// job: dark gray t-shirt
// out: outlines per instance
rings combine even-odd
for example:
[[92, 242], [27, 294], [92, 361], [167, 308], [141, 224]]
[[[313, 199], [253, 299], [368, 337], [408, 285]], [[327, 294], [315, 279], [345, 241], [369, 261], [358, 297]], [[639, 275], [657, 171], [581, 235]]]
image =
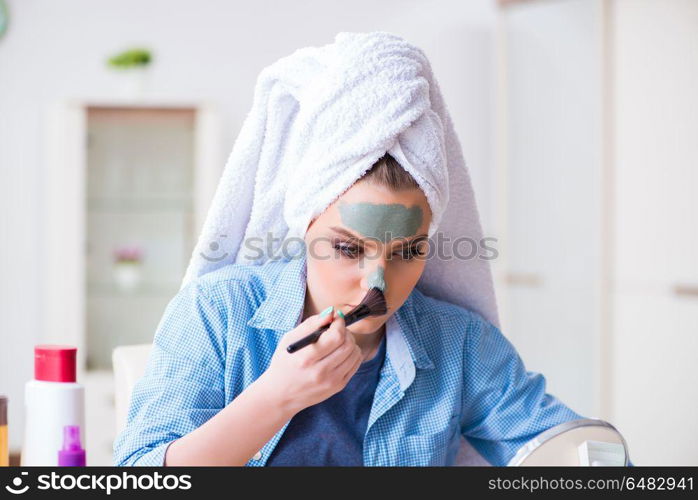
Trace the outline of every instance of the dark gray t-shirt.
[[319, 403], [304, 409], [293, 417], [266, 463], [267, 466], [363, 466], [363, 441], [376, 387], [385, 356], [386, 338], [384, 334], [376, 355], [371, 359], [363, 362], [342, 391]]

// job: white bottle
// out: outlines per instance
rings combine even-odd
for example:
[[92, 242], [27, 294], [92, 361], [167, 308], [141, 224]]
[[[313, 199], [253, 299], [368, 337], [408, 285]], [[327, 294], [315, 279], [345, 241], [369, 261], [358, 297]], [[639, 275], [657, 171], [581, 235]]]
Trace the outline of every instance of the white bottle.
[[64, 426], [69, 425], [79, 426], [81, 443], [85, 443], [84, 394], [84, 387], [76, 381], [76, 347], [60, 345], [37, 345], [34, 350], [35, 378], [25, 384], [25, 425], [24, 440], [21, 456], [21, 466], [58, 466], [58, 454], [63, 445]]

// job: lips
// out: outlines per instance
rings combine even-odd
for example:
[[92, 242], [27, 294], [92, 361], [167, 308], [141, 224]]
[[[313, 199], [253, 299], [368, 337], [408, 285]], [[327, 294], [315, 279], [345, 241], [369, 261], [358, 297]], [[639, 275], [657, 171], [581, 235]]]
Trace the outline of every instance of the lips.
[[[346, 305], [349, 309], [347, 311], [343, 311], [345, 314], [357, 307], [357, 305], [351, 304], [344, 304], [345, 307]], [[388, 311], [390, 311], [390, 308], [388, 308]]]

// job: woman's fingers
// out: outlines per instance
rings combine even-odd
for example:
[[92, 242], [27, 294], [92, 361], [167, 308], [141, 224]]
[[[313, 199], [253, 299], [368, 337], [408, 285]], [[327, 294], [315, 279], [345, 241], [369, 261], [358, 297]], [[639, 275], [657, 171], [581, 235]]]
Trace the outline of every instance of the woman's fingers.
[[334, 309], [331, 314], [324, 316], [318, 315], [308, 318], [303, 324], [304, 328], [298, 327], [289, 338], [288, 343], [296, 341], [323, 326], [329, 324], [329, 328], [321, 334], [318, 340], [304, 348], [298, 353], [290, 354], [294, 356], [298, 356], [303, 365], [308, 366], [319, 364], [318, 368], [331, 376], [336, 377], [344, 383], [360, 366], [362, 359], [361, 349], [356, 345], [354, 337], [347, 332], [344, 317], [338, 314]]
[[284, 342], [288, 345], [310, 334], [319, 328], [332, 322], [333, 318], [333, 309], [324, 316], [320, 313], [307, 318], [299, 325], [284, 336]]
[[332, 370], [342, 365], [352, 354], [357, 347], [354, 338], [350, 335], [346, 335], [343, 344], [325, 356], [319, 359], [317, 362], [327, 364], [329, 369]]
[[343, 318], [335, 312], [334, 318], [328, 330], [322, 333], [322, 334], [313, 346], [314, 356], [317, 360], [321, 360], [342, 346], [348, 337], [352, 339], [351, 335], [347, 335], [344, 318]]
[[338, 368], [342, 370], [345, 370], [342, 375], [342, 380], [346, 383], [356, 372], [361, 364], [363, 360], [363, 355], [360, 348], [356, 345], [355, 348], [350, 355], [345, 363]]

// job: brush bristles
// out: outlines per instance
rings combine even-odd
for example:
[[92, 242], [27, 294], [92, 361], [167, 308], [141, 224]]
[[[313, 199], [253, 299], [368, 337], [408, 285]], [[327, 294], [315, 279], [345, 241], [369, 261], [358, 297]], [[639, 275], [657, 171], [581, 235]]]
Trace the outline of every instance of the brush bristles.
[[369, 311], [369, 315], [376, 316], [387, 314], [387, 306], [384, 295], [380, 289], [376, 287], [370, 289], [360, 303], [354, 310], [357, 310], [363, 306], [368, 307]]

